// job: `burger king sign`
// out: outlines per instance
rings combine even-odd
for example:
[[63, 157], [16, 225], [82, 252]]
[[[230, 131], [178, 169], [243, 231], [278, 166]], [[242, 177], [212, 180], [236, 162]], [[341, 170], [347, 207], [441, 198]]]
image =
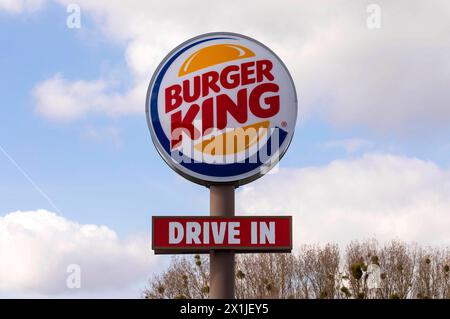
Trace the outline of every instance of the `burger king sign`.
[[263, 175], [278, 162], [287, 150], [294, 132], [297, 115], [297, 103], [296, 92], [291, 76], [283, 63], [270, 49], [253, 39], [242, 35], [231, 33], [210, 33], [190, 39], [173, 50], [161, 63], [153, 76], [147, 92], [146, 109], [147, 119], [153, 142], [163, 159], [177, 172], [190, 180], [203, 185], [218, 184], [229, 184], [242, 185], [252, 181]]

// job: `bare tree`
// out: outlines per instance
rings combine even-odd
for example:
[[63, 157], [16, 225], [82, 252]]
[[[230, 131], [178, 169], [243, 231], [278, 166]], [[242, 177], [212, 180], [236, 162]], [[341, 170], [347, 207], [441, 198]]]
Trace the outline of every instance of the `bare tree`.
[[378, 256], [378, 242], [372, 238], [372, 240], [368, 240], [362, 243], [354, 241], [349, 244], [346, 249], [346, 269], [348, 273], [349, 282], [351, 294], [354, 298], [363, 299], [367, 297], [366, 273], [368, 264], [371, 262], [373, 256]]
[[[368, 265], [375, 264], [381, 268], [380, 284], [376, 291], [375, 298], [450, 298], [450, 249], [422, 248], [414, 244], [408, 244], [398, 241], [391, 241], [382, 246], [373, 239], [362, 242], [352, 242], [345, 248], [345, 253], [341, 254], [338, 245], [328, 244], [324, 246], [308, 245], [301, 247], [298, 254], [241, 254], [236, 257], [236, 298], [374, 298], [373, 289], [369, 293], [366, 280]], [[191, 298], [200, 299], [209, 297], [209, 257], [205, 255], [186, 256], [173, 258], [172, 262], [166, 271], [152, 278], [143, 293], [144, 298]]]
[[414, 282], [414, 274], [416, 262], [417, 249], [417, 245], [411, 245], [409, 246], [404, 243], [397, 241], [392, 241], [383, 247], [379, 253], [380, 257], [380, 265], [383, 271], [382, 276], [382, 286], [381, 290], [382, 294], [381, 298], [402, 299], [410, 297]]
[[339, 267], [340, 255], [338, 246], [329, 244], [322, 248], [319, 246], [304, 246], [298, 257], [298, 270], [302, 275], [305, 294], [304, 298], [335, 298], [336, 292], [336, 278], [339, 274]]
[[431, 299], [450, 298], [449, 293], [449, 267], [450, 255], [448, 249], [441, 250], [434, 248], [428, 247], [419, 249], [417, 260], [418, 267], [417, 268], [415, 277], [416, 277], [414, 288], [415, 297], [425, 299]]
[[237, 259], [237, 287], [236, 292], [237, 298], [295, 298], [295, 292], [294, 274], [295, 270], [295, 257], [290, 254], [251, 254], [247, 255], [240, 255]]
[[199, 255], [195, 255], [193, 262], [187, 257], [180, 257], [174, 258], [172, 263], [167, 271], [151, 280], [149, 287], [144, 290], [143, 294], [145, 298], [154, 299], [168, 298], [169, 299], [203, 299], [209, 297], [209, 258], [203, 257]]

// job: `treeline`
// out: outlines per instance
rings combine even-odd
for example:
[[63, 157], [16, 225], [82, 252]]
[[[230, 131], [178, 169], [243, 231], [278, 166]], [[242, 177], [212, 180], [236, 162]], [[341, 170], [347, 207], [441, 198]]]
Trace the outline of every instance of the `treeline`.
[[[450, 298], [450, 252], [448, 248], [421, 247], [415, 244], [408, 244], [395, 240], [381, 246], [375, 239], [362, 242], [352, 242], [342, 252], [336, 244], [302, 246], [298, 254], [241, 254], [236, 256], [236, 298], [333, 298], [337, 299], [356, 298], [410, 299], [412, 298], [427, 299], [431, 298], [435, 299]], [[208, 255], [190, 255], [181, 257], [175, 257], [167, 270], [153, 278], [143, 293], [143, 298], [192, 298], [197, 299], [208, 298], [209, 290], [209, 270]], [[368, 285], [368, 267], [371, 263], [379, 266], [380, 278], [377, 290]]]

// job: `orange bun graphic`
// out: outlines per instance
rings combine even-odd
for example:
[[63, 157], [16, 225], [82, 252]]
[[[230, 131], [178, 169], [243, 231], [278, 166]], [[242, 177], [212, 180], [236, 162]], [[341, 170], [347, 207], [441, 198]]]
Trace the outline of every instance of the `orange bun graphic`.
[[225, 132], [205, 140], [195, 145], [195, 149], [209, 155], [222, 155], [235, 154], [243, 151], [258, 143], [267, 133], [270, 125], [270, 121], [264, 121], [248, 125], [241, 128], [235, 129], [230, 132]]
[[255, 56], [255, 53], [243, 46], [234, 44], [218, 44], [205, 47], [195, 52], [186, 59], [182, 65], [178, 74], [179, 77], [186, 75], [190, 73], [218, 64], [231, 61]]

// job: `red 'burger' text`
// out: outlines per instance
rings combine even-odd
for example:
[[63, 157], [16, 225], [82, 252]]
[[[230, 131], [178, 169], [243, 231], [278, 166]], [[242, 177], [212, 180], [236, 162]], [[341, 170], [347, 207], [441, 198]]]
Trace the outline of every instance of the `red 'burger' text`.
[[[247, 122], [249, 110], [256, 117], [263, 119], [272, 117], [278, 113], [280, 108], [279, 86], [273, 82], [275, 78], [272, 73], [273, 63], [267, 59], [226, 66], [220, 72], [214, 71], [209, 71], [185, 80], [180, 84], [175, 84], [166, 88], [164, 92], [165, 96], [165, 113], [171, 113], [171, 148], [176, 147], [182, 140], [181, 132], [185, 132], [193, 141], [213, 129], [221, 130], [227, 127], [228, 115], [232, 116], [237, 122], [243, 124]], [[202, 126], [201, 132], [195, 129], [193, 121], [201, 116]], [[230, 97], [225, 91], [238, 88], [243, 87], [238, 90], [236, 98]], [[189, 108], [184, 108], [183, 113], [180, 107], [185, 104], [189, 104]], [[252, 86], [252, 89], [244, 86]]]

